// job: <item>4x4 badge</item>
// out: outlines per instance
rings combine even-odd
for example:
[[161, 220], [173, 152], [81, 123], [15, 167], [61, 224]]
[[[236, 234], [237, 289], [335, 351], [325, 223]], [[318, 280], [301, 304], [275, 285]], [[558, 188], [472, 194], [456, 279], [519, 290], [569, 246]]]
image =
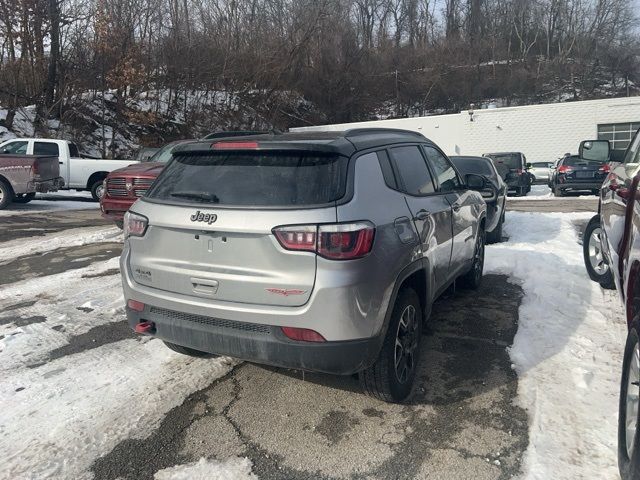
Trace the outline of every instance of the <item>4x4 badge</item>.
[[208, 223], [209, 225], [213, 223], [217, 220], [217, 215], [215, 214], [205, 214], [202, 212], [198, 210], [192, 216], [191, 214], [190, 220], [193, 222], [201, 222]]

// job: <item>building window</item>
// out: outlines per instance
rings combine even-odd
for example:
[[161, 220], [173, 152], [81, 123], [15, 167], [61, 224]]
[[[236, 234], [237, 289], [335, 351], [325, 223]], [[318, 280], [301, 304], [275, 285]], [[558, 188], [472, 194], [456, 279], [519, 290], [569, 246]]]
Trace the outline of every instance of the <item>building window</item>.
[[614, 150], [626, 150], [635, 133], [640, 127], [640, 122], [636, 122], [632, 123], [622, 123], [598, 125], [598, 139], [605, 139], [611, 141], [611, 148]]

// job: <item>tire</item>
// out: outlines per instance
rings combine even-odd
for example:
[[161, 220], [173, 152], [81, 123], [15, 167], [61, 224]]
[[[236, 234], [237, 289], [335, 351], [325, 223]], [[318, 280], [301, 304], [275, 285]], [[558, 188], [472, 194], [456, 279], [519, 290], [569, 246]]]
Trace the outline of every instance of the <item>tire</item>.
[[486, 233], [486, 244], [500, 243], [502, 240], [502, 230], [504, 218], [501, 218], [496, 226], [493, 231]]
[[178, 353], [189, 356], [194, 357], [210, 357], [214, 355], [207, 352], [203, 352], [198, 350], [164, 341], [165, 345], [170, 349]]
[[100, 200], [104, 193], [103, 180], [105, 179], [100, 179], [100, 180], [93, 183], [90, 189], [92, 197], [95, 201], [100, 201]]
[[474, 250], [474, 258], [471, 270], [459, 278], [460, 285], [464, 288], [476, 290], [481, 285], [483, 271], [485, 252], [485, 232], [483, 231], [478, 233]]
[[122, 230], [123, 228], [123, 220], [115, 220], [115, 225]]
[[[640, 352], [640, 344], [638, 335], [640, 324], [636, 317], [629, 330], [624, 351], [620, 390], [618, 424], [618, 463], [621, 480], [637, 480], [640, 476], [640, 433], [638, 429], [638, 401], [640, 397], [640, 368], [638, 356]], [[627, 429], [628, 424], [632, 428]]]
[[594, 215], [586, 226], [583, 236], [583, 258], [589, 277], [606, 289], [615, 289], [615, 284], [613, 275], [602, 250], [601, 245], [601, 227], [599, 215]]
[[422, 310], [418, 296], [412, 288], [402, 288], [398, 294], [393, 310], [382, 348], [377, 359], [373, 365], [358, 374], [361, 387], [366, 394], [383, 401], [393, 403], [398, 403], [403, 401], [411, 394], [419, 364], [420, 352], [420, 343], [423, 325]]
[[31, 192], [31, 193], [16, 195], [13, 200], [14, 203], [25, 204], [30, 202], [31, 201], [35, 198], [36, 194], [35, 192]]
[[527, 192], [527, 187], [519, 187], [517, 190], [517, 196], [525, 196]]
[[564, 190], [558, 187], [554, 187], [553, 192], [555, 197], [564, 197], [566, 193]]
[[13, 191], [10, 185], [4, 180], [0, 180], [0, 210], [6, 208], [12, 201], [14, 197]]

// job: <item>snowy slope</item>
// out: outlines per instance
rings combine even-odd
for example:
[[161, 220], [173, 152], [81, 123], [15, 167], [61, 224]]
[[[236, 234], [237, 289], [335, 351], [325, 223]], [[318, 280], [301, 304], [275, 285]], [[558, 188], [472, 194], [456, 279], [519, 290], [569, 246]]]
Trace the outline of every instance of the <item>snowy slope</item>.
[[604, 291], [589, 279], [583, 263], [582, 248], [577, 242], [577, 229], [574, 222], [585, 222], [593, 215], [588, 213], [561, 214], [507, 212], [505, 233], [510, 237], [508, 242], [488, 247], [485, 272], [506, 274], [522, 286], [525, 294], [519, 313], [519, 325], [510, 354], [519, 379], [518, 395], [520, 404], [528, 411], [530, 418], [530, 444], [524, 458], [524, 479], [617, 479], [617, 410], [619, 383], [626, 330], [624, 315], [615, 292]]

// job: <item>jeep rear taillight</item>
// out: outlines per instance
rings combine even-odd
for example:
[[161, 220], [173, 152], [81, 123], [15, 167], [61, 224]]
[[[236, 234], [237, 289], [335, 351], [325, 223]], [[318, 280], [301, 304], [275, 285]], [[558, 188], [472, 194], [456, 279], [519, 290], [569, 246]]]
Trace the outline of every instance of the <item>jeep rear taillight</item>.
[[558, 173], [564, 174], [572, 172], [574, 170], [569, 166], [565, 165], [561, 165], [563, 166], [558, 167], [557, 172], [558, 170]]
[[31, 176], [39, 176], [39, 164], [37, 158], [33, 163], [31, 167]]
[[123, 225], [124, 233], [124, 237], [127, 238], [131, 236], [141, 237], [145, 234], [148, 224], [148, 219], [141, 215], [128, 211], [124, 215]]
[[299, 226], [284, 226], [273, 229], [274, 234], [283, 248], [289, 250], [314, 252], [325, 258], [335, 260], [349, 260], [363, 257], [371, 251], [375, 235], [375, 227], [368, 221], [340, 224], [307, 225]]

